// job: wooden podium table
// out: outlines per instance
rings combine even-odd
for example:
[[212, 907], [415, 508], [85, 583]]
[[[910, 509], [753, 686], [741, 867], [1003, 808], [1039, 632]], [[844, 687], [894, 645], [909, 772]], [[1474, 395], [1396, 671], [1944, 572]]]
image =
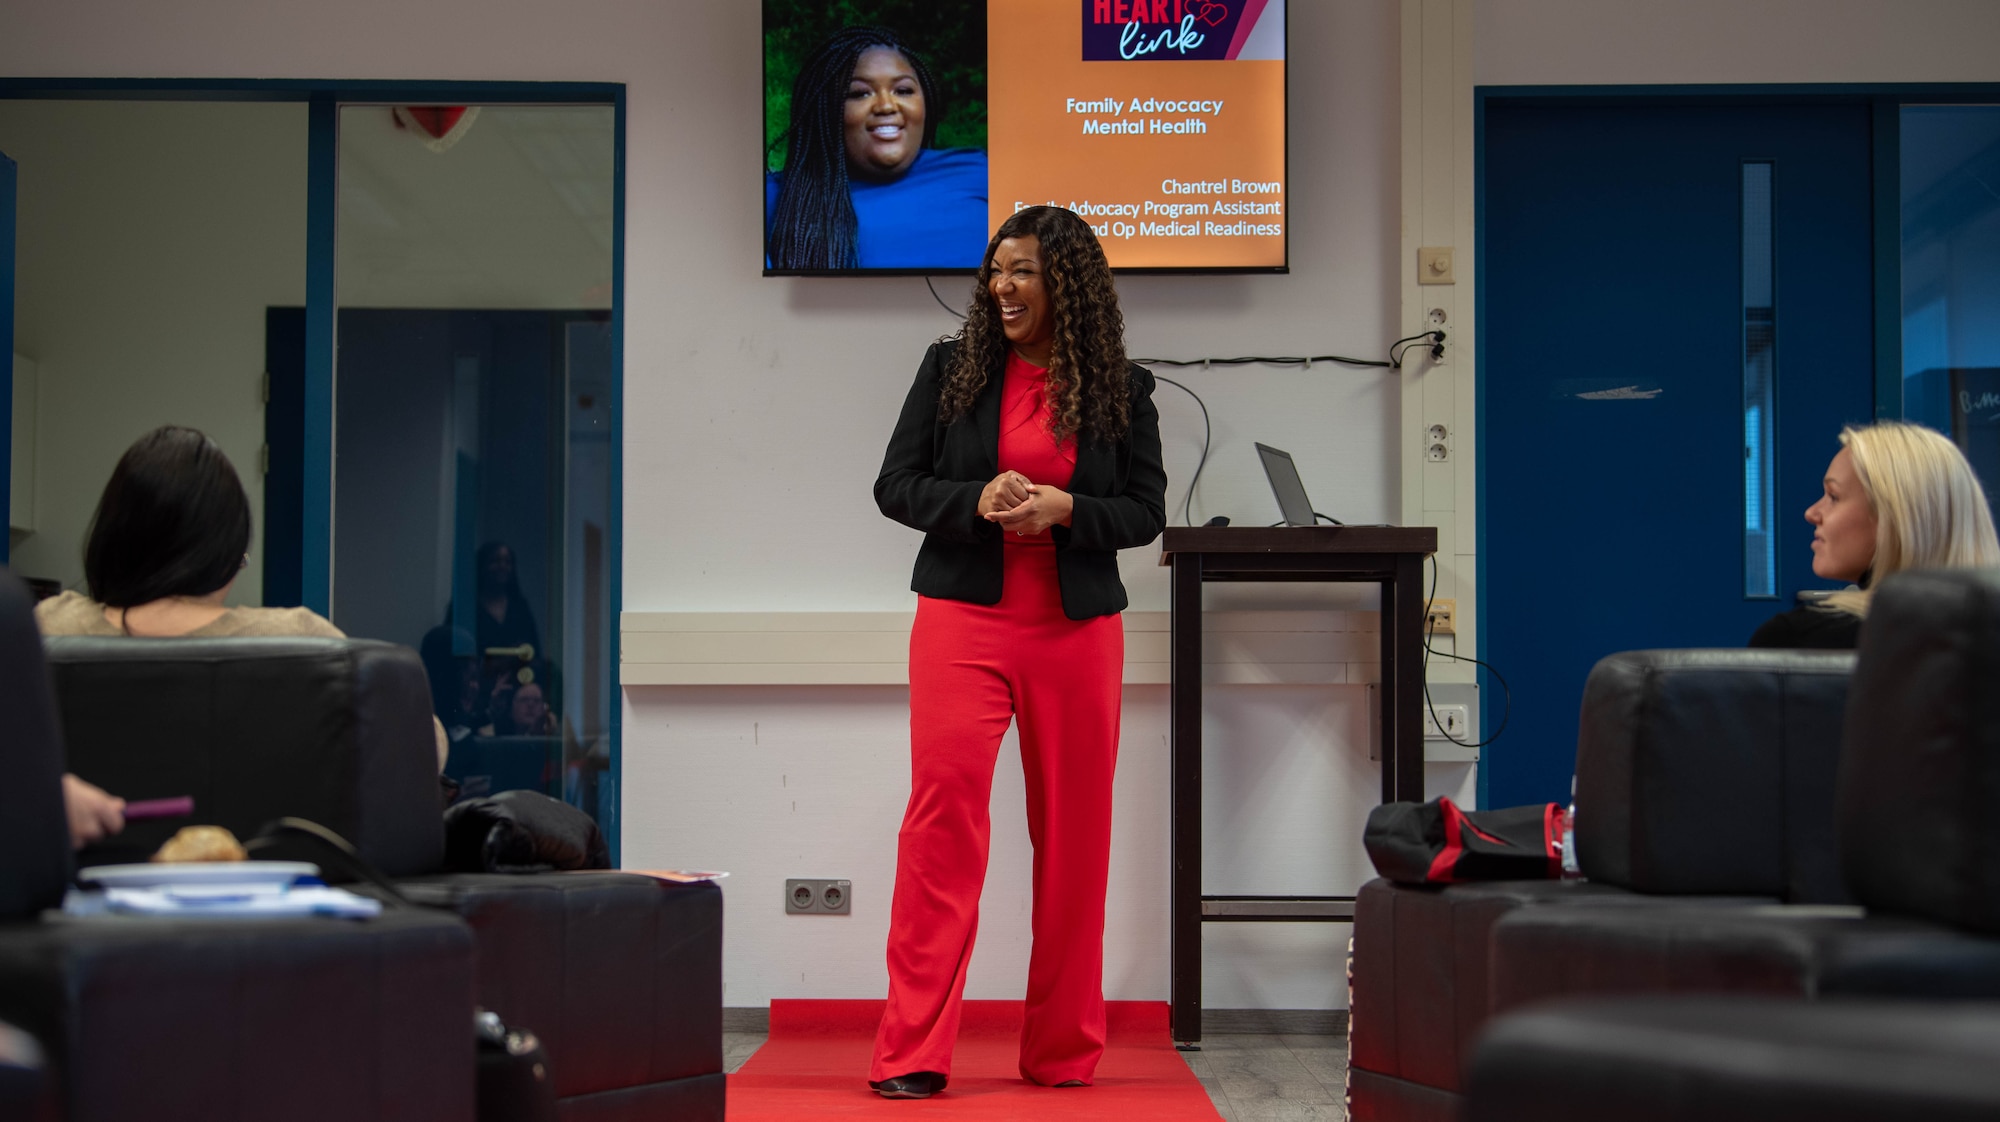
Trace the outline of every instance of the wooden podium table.
[[1171, 565], [1170, 642], [1171, 892], [1170, 900], [1171, 1024], [1173, 1039], [1191, 1045], [1201, 1040], [1201, 926], [1203, 922], [1282, 921], [1352, 921], [1353, 897], [1235, 897], [1202, 895], [1202, 793], [1203, 583], [1213, 581], [1372, 582], [1381, 585], [1380, 726], [1382, 801], [1423, 800], [1422, 664], [1423, 560], [1437, 550], [1435, 527], [1170, 527], [1163, 533], [1162, 565]]

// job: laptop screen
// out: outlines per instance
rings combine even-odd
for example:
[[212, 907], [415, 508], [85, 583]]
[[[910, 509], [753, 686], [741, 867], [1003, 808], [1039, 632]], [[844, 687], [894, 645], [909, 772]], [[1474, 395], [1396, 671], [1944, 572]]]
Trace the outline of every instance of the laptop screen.
[[1316, 521], [1311, 502], [1306, 494], [1290, 453], [1256, 442], [1256, 448], [1286, 524], [1296, 526], [1313, 526]]

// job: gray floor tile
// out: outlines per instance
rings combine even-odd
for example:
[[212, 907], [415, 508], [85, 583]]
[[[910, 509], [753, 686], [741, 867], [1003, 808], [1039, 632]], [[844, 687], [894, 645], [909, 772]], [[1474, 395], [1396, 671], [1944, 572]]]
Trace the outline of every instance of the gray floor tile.
[[1323, 1083], [1341, 1084], [1346, 1081], [1347, 1061], [1345, 1053], [1316, 1053], [1302, 1054], [1294, 1053], [1296, 1059], [1312, 1077]]
[[1234, 1077], [1226, 1074], [1218, 1077], [1216, 1081], [1233, 1103], [1244, 1104], [1257, 1100], [1279, 1100], [1304, 1103], [1327, 1104], [1339, 1101], [1320, 1081], [1311, 1078], [1278, 1082], [1252, 1078]]
[[1281, 1037], [1273, 1034], [1206, 1034], [1200, 1043], [1204, 1052], [1251, 1050], [1283, 1046], [1284, 1042]]
[[732, 1074], [738, 1071], [744, 1064], [763, 1044], [767, 1039], [766, 1033], [723, 1033], [723, 1069], [725, 1073]]
[[1235, 1122], [1345, 1122], [1345, 1109], [1337, 1104], [1306, 1103], [1281, 1100], [1261, 1100], [1250, 1103], [1241, 1103], [1233, 1100]]
[[1309, 1071], [1300, 1060], [1286, 1049], [1261, 1049], [1215, 1054], [1208, 1057], [1209, 1072], [1217, 1076], [1232, 1076], [1257, 1077], [1273, 1082], [1294, 1082], [1311, 1078]]
[[1229, 1122], [1345, 1122], [1344, 1091], [1347, 1055], [1346, 1036], [1243, 1034], [1214, 1034], [1203, 1037], [1201, 1053], [1181, 1053], [1203, 1084], [1218, 1112]]

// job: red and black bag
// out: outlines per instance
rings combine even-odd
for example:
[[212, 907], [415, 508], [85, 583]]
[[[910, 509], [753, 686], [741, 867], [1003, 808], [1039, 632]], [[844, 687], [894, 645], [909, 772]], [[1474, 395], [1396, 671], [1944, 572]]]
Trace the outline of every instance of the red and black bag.
[[1377, 871], [1385, 878], [1405, 884], [1437, 884], [1489, 880], [1552, 879], [1561, 877], [1561, 848], [1568, 813], [1556, 803], [1471, 812], [1462, 811], [1447, 797], [1424, 803], [1401, 802], [1379, 805], [1369, 813], [1363, 843]]

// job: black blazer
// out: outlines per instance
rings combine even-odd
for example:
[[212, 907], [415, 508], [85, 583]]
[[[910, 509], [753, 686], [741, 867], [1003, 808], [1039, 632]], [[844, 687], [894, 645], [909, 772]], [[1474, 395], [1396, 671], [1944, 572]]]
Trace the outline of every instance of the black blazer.
[[[991, 378], [968, 413], [949, 425], [939, 421], [940, 385], [957, 341], [947, 340], [931, 345], [904, 404], [873, 491], [884, 515], [926, 533], [916, 561], [911, 586], [919, 594], [989, 605], [1001, 600], [1004, 531], [978, 514], [979, 497], [997, 474], [1001, 378]], [[1135, 364], [1130, 369], [1130, 424], [1126, 437], [1112, 446], [1078, 439], [1075, 471], [1068, 490], [1075, 500], [1070, 527], [1052, 527], [1064, 615], [1077, 620], [1120, 612], [1129, 602], [1117, 570], [1116, 550], [1151, 543], [1164, 529], [1166, 484], [1151, 373]]]

